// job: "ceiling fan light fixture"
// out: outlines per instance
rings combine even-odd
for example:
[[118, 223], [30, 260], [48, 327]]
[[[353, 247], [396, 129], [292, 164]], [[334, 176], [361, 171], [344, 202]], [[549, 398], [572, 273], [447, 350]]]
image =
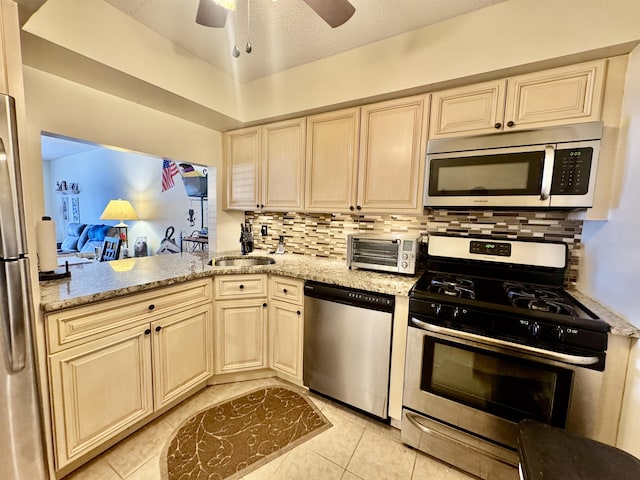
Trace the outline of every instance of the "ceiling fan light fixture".
[[213, 0], [215, 3], [224, 8], [231, 11], [234, 11], [236, 7], [236, 1], [234, 0]]

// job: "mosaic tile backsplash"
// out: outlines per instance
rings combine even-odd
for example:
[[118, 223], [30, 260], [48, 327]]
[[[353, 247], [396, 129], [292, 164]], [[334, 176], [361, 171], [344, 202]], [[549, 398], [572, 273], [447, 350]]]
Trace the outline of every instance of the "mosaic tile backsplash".
[[[569, 286], [576, 283], [581, 250], [582, 220], [571, 219], [571, 211], [523, 211], [425, 210], [425, 216], [323, 214], [246, 212], [245, 220], [253, 223], [255, 248], [273, 251], [277, 246], [280, 235], [285, 237], [286, 252], [336, 259], [346, 259], [346, 235], [353, 232], [382, 233], [402, 233], [421, 234], [426, 241], [429, 234], [440, 233], [461, 236], [470, 236], [497, 239], [534, 239], [566, 242], [569, 248], [569, 264], [564, 281]], [[259, 232], [262, 225], [267, 225], [267, 236], [261, 236]]]

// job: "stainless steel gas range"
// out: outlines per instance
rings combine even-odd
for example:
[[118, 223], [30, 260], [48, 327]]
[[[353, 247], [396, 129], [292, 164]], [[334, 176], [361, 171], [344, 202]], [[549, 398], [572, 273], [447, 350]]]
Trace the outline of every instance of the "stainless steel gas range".
[[524, 419], [532, 419], [582, 434], [588, 431], [588, 423], [598, 407], [589, 390], [591, 375], [599, 375], [604, 370], [609, 326], [573, 298], [562, 288], [567, 262], [567, 247], [565, 243], [491, 240], [465, 237], [431, 236], [429, 240], [427, 269], [410, 294], [408, 331], [401, 430], [403, 442], [482, 478], [495, 480], [518, 479], [516, 445], [517, 423]]

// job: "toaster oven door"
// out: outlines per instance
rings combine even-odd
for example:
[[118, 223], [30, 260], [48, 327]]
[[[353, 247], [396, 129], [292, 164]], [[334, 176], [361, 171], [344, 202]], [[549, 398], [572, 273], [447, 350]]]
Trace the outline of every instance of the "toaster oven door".
[[371, 269], [390, 272], [398, 272], [398, 260], [400, 256], [401, 241], [397, 239], [352, 238], [349, 247], [349, 267]]

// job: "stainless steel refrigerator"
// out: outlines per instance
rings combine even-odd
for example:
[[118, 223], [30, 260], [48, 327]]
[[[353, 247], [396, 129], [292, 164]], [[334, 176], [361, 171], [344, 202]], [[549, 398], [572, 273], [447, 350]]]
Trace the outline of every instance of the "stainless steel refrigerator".
[[0, 480], [36, 480], [48, 478], [48, 470], [45, 462], [38, 392], [35, 369], [31, 330], [33, 314], [31, 298], [29, 259], [25, 234], [14, 100], [9, 96], [0, 94], [0, 323], [0, 353], [2, 357], [0, 368]]

